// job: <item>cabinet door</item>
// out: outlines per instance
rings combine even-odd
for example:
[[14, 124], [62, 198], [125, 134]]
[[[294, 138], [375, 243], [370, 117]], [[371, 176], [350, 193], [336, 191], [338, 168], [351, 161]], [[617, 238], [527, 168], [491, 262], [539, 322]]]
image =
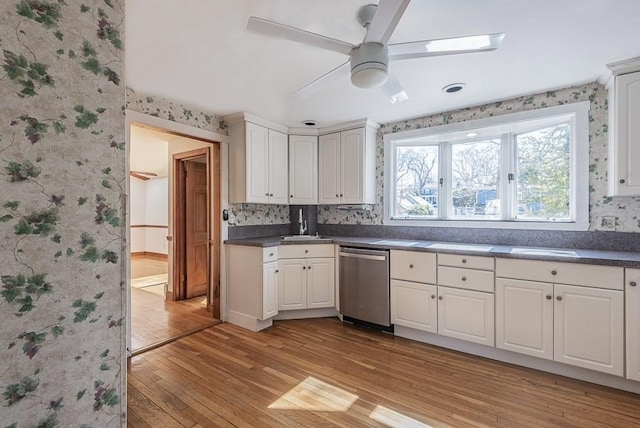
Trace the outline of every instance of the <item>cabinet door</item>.
[[269, 140], [269, 160], [268, 164], [269, 186], [269, 203], [274, 204], [288, 204], [288, 146], [287, 135], [273, 130], [268, 130]]
[[640, 172], [637, 167], [640, 160], [640, 123], [638, 119], [640, 112], [640, 72], [615, 76], [615, 88], [613, 105], [609, 108], [613, 108], [614, 116], [614, 132], [612, 144], [615, 149], [613, 162], [615, 163], [612, 180], [614, 196], [628, 196], [640, 194]]
[[498, 278], [496, 282], [496, 347], [520, 353], [553, 360], [553, 284], [546, 283]]
[[438, 333], [442, 335], [490, 346], [494, 346], [494, 295], [489, 293], [457, 289], [438, 286]]
[[640, 269], [626, 269], [625, 272], [625, 293], [626, 335], [626, 344], [627, 378], [633, 380], [640, 381]]
[[246, 122], [246, 168], [247, 202], [258, 203], [267, 203], [269, 200], [268, 179], [268, 159], [269, 155], [268, 144], [268, 129], [252, 123]]
[[316, 308], [335, 307], [335, 270], [333, 258], [312, 258], [307, 260], [307, 273], [306, 308]]
[[433, 333], [437, 333], [437, 287], [433, 285], [411, 282], [396, 280], [391, 280], [391, 323]]
[[620, 376], [623, 376], [623, 309], [623, 292], [611, 290], [555, 284], [554, 289], [555, 294], [554, 313], [555, 332], [554, 337], [554, 360], [564, 363]]
[[306, 307], [306, 259], [287, 259], [279, 261], [279, 290], [278, 297], [279, 301], [278, 310], [303, 309]]
[[340, 133], [332, 133], [334, 134], [323, 135], [319, 137], [318, 151], [319, 155], [319, 166], [318, 170], [319, 176], [319, 187], [318, 204], [336, 204], [340, 203]]
[[314, 205], [318, 203], [317, 196], [318, 186], [317, 137], [313, 136], [289, 136], [289, 203], [300, 205]]
[[341, 203], [348, 204], [354, 204], [363, 203], [364, 199], [364, 185], [365, 137], [365, 132], [363, 128], [341, 132], [341, 161], [340, 165], [341, 179]]
[[277, 261], [267, 263], [263, 264], [263, 279], [262, 302], [262, 320], [270, 318], [278, 314], [278, 274], [279, 274]]

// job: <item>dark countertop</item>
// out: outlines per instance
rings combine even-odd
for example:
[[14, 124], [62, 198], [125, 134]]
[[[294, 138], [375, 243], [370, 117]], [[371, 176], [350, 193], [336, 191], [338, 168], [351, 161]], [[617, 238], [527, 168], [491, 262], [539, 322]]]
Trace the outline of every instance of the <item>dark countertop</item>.
[[480, 244], [393, 239], [346, 237], [323, 237], [319, 239], [297, 240], [284, 240], [279, 236], [270, 237], [227, 240], [224, 244], [264, 247], [268, 247], [284, 245], [333, 244], [356, 247], [378, 249], [394, 249], [467, 255], [488, 256], [508, 258], [536, 260], [592, 264], [640, 268], [640, 253], [630, 252], [587, 250], [563, 248], [497, 246]]

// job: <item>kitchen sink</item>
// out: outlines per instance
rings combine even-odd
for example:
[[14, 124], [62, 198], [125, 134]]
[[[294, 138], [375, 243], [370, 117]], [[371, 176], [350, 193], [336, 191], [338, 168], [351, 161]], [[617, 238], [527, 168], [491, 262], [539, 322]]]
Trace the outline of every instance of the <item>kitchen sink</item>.
[[327, 240], [330, 238], [326, 238], [322, 236], [316, 235], [291, 235], [289, 236], [282, 236], [281, 239], [287, 241], [300, 241], [319, 240]]

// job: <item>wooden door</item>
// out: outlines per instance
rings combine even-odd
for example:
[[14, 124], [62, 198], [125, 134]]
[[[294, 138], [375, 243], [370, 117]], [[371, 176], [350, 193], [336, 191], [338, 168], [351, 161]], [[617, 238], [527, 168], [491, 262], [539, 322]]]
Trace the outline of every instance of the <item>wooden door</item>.
[[490, 293], [479, 292], [438, 286], [438, 333], [442, 335], [490, 346], [494, 346], [495, 342], [494, 325], [494, 295]]
[[186, 266], [185, 297], [190, 298], [207, 294], [209, 287], [209, 228], [207, 172], [206, 163], [201, 163], [194, 161], [185, 161], [186, 182], [185, 191], [185, 262]]
[[288, 142], [287, 135], [273, 130], [268, 130], [269, 142], [268, 168], [269, 192], [269, 203], [274, 204], [288, 204]]
[[526, 281], [498, 278], [496, 282], [496, 347], [520, 353], [553, 360], [553, 284], [540, 282]]
[[287, 259], [279, 261], [278, 269], [279, 271], [279, 290], [278, 297], [279, 301], [278, 310], [306, 309], [306, 259]]
[[365, 139], [365, 133], [363, 128], [341, 132], [341, 203], [348, 204], [354, 204], [363, 203], [364, 199], [364, 183]]
[[315, 205], [318, 203], [317, 196], [318, 180], [317, 141], [317, 136], [289, 136], [289, 203], [297, 205]]
[[624, 366], [623, 362], [624, 354], [624, 327], [623, 318], [624, 302], [623, 291], [610, 290], [586, 287], [562, 285], [555, 284], [554, 289], [555, 294], [554, 311], [554, 357], [555, 361], [619, 376], [623, 376]]
[[247, 122], [246, 127], [246, 184], [247, 188], [246, 193], [246, 202], [257, 203], [269, 203], [269, 190], [268, 159], [269, 155], [268, 144], [268, 129], [264, 127]]
[[318, 146], [319, 157], [318, 161], [319, 187], [318, 204], [336, 204], [340, 203], [340, 132], [336, 133], [320, 136]]
[[391, 280], [391, 323], [433, 333], [437, 333], [437, 289], [435, 285], [397, 280]]
[[307, 294], [306, 298], [307, 308], [318, 308], [335, 307], [335, 270], [333, 258], [311, 258], [307, 260]]
[[277, 260], [263, 264], [263, 277], [262, 300], [262, 320], [265, 320], [278, 314], [278, 276], [279, 272]]

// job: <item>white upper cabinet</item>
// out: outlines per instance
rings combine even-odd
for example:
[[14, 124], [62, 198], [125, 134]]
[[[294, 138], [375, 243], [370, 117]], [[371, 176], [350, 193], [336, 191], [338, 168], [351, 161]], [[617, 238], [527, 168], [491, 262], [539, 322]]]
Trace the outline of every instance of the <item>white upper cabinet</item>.
[[640, 170], [638, 166], [640, 162], [640, 111], [640, 58], [609, 65], [614, 75], [608, 85], [609, 93], [608, 107], [609, 111], [609, 171], [608, 175], [610, 196], [625, 196], [640, 195]]
[[225, 118], [229, 124], [229, 199], [231, 203], [255, 203], [288, 204], [288, 153], [287, 128], [252, 116], [244, 113], [229, 116]]
[[318, 136], [311, 136], [289, 135], [289, 203], [295, 205], [314, 205], [318, 203], [318, 198], [317, 194], [318, 186]]
[[378, 125], [370, 122], [360, 121], [360, 126], [342, 131], [321, 135], [319, 139], [319, 204], [372, 204], [376, 202], [375, 185], [375, 165], [376, 159], [375, 150], [376, 138], [375, 133]]

